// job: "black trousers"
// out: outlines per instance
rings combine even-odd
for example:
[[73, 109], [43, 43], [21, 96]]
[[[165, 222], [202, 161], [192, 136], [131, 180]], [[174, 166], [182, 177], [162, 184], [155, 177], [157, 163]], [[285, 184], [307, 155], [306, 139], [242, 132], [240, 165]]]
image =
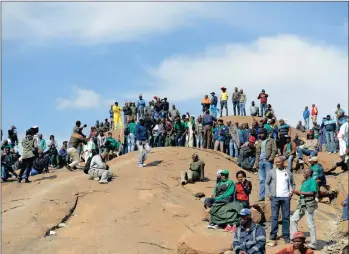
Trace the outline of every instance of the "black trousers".
[[279, 147], [281, 155], [283, 155], [283, 151], [285, 144], [286, 146], [287, 141], [285, 137], [284, 136], [280, 136], [279, 143]]
[[32, 168], [35, 157], [33, 157], [31, 158], [23, 159], [22, 162], [21, 168], [19, 176], [20, 180], [21, 179], [25, 171], [26, 171], [26, 179], [28, 179], [30, 175], [31, 169]]

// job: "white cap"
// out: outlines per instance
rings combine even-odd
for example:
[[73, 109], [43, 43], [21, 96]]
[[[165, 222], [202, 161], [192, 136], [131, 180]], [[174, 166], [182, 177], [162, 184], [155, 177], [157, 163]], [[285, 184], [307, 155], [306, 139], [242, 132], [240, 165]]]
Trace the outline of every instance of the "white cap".
[[220, 169], [218, 170], [217, 171], [217, 176], [220, 176], [222, 171], [224, 170]]

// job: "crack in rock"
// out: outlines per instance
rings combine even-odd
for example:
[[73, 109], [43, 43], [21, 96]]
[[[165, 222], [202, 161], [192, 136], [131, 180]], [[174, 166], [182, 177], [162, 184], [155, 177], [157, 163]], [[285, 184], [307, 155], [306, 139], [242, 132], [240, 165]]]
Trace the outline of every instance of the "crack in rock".
[[165, 250], [170, 250], [175, 251], [173, 249], [169, 248], [167, 248], [158, 244], [150, 242], [138, 242], [138, 243], [150, 245], [158, 247]]
[[17, 205], [19, 206], [12, 207], [3, 211], [2, 213], [4, 213], [10, 210], [12, 210], [23, 206], [25, 205]]

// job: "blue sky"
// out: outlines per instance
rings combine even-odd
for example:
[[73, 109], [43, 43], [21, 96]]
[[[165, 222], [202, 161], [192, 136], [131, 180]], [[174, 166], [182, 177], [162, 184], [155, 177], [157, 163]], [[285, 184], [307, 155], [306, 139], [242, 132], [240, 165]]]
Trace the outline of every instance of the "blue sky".
[[[270, 103], [274, 106], [277, 116], [285, 118], [293, 125], [299, 120], [305, 105], [317, 104], [321, 114], [333, 114], [337, 102], [348, 108], [348, 3], [303, 2], [251, 3], [14, 3], [3, 3], [2, 78], [2, 96], [3, 100], [2, 125], [4, 133], [13, 123], [21, 134], [27, 129], [34, 124], [39, 125], [46, 139], [51, 132], [61, 141], [67, 140], [76, 120], [81, 120], [89, 125], [108, 116], [109, 105], [115, 101], [135, 100], [140, 92], [148, 99], [153, 95], [166, 96], [183, 112], [188, 111], [195, 115], [199, 114], [201, 97], [213, 91], [219, 93], [219, 87], [225, 85], [231, 93], [233, 87], [243, 88], [247, 94], [249, 101], [254, 100], [260, 89], [265, 88], [270, 95]], [[337, 95], [328, 97], [330, 91]]]

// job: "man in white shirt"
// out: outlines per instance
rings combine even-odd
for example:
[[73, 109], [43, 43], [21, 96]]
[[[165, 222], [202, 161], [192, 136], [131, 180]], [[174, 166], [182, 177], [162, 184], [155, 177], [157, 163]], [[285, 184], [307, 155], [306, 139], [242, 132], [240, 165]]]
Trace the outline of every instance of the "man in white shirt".
[[290, 243], [290, 202], [292, 195], [294, 187], [294, 183], [293, 176], [290, 170], [286, 169], [284, 165], [284, 159], [279, 156], [274, 159], [275, 167], [268, 172], [265, 182], [265, 187], [266, 195], [271, 201], [271, 209], [272, 213], [271, 224], [271, 228], [270, 239], [271, 241], [268, 245], [272, 247], [276, 246], [276, 240], [278, 229], [278, 218], [280, 207], [282, 212], [282, 235], [285, 243]]
[[112, 174], [109, 170], [109, 166], [107, 165], [105, 161], [106, 153], [102, 153], [101, 155], [98, 154], [94, 156], [93, 157], [90, 163], [90, 170], [88, 171], [89, 179], [92, 180], [95, 178], [99, 178], [99, 183], [102, 184], [107, 184], [110, 179], [112, 178]]
[[338, 137], [339, 145], [340, 150], [339, 153], [342, 158], [343, 159], [346, 154], [346, 150], [348, 147], [348, 142], [349, 142], [348, 138], [349, 134], [348, 135], [349, 129], [349, 117], [347, 117], [347, 121], [343, 124], [341, 126], [337, 136]]

